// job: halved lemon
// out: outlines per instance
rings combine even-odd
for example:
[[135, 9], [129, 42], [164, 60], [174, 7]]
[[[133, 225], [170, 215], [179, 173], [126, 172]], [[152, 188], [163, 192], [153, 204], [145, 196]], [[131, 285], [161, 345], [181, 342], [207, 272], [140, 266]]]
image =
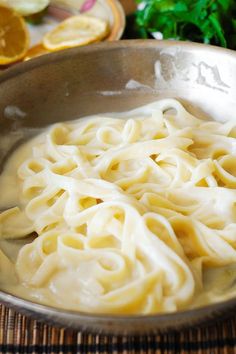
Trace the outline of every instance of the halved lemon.
[[10, 64], [19, 60], [23, 58], [29, 47], [29, 34], [24, 19], [12, 9], [0, 6], [0, 65], [5, 65]]
[[100, 40], [106, 37], [109, 31], [109, 28], [107, 22], [101, 19], [95, 17], [83, 15], [78, 15], [70, 17], [58, 25], [52, 30], [45, 35], [43, 39], [43, 45], [48, 49], [52, 51], [84, 45]]
[[18, 13], [24, 16], [28, 16], [39, 12], [46, 8], [49, 4], [50, 0], [0, 0], [0, 5], [3, 5], [13, 9]]

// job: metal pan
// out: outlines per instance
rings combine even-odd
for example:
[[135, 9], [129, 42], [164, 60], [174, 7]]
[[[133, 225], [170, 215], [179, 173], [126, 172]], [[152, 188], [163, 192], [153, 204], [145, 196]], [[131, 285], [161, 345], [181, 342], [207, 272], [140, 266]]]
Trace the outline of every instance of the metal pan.
[[[164, 97], [173, 97], [182, 101], [188, 110], [201, 117], [213, 117], [218, 120], [227, 120], [236, 114], [236, 52], [211, 46], [183, 42], [138, 40], [96, 44], [82, 48], [78, 48], [47, 55], [15, 66], [0, 75], [0, 141], [7, 138], [9, 142], [7, 150], [0, 143], [0, 160], [4, 161], [9, 151], [20, 144], [28, 136], [17, 135], [19, 130], [25, 132], [29, 128], [41, 128], [55, 122], [69, 120], [82, 116], [111, 111], [124, 111]], [[174, 330], [198, 324], [207, 324], [212, 321], [229, 315], [236, 306], [236, 299], [193, 310], [150, 316], [118, 316], [96, 315], [60, 310], [26, 301], [0, 291], [0, 301], [5, 304], [37, 319], [63, 326], [96, 332], [128, 333], [141, 333]]]

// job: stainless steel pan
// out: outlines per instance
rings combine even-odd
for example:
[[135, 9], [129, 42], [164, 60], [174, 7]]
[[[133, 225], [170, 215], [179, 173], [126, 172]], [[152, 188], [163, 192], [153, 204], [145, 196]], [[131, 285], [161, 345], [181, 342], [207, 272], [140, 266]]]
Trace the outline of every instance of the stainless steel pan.
[[[225, 49], [185, 42], [163, 41], [124, 41], [98, 44], [47, 55], [25, 63], [20, 64], [0, 74], [0, 157], [2, 164], [11, 150], [27, 137], [28, 128], [41, 128], [55, 122], [69, 120], [86, 115], [111, 111], [123, 111], [163, 97], [173, 97], [181, 100], [190, 111], [202, 117], [213, 117], [219, 120], [226, 120], [236, 116], [236, 53]], [[0, 301], [5, 304], [37, 319], [67, 327], [99, 332], [128, 333], [140, 333], [158, 331], [165, 331], [212, 321], [228, 315], [236, 308], [236, 299], [194, 310], [179, 312], [173, 314], [149, 316], [113, 316], [85, 314], [60, 310], [26, 301], [0, 291]]]

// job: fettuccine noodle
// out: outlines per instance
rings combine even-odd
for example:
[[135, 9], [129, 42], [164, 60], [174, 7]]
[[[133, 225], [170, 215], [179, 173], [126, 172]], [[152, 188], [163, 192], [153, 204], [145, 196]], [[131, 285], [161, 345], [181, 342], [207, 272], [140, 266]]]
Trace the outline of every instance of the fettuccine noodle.
[[[0, 179], [0, 189], [3, 199], [10, 178], [14, 179], [16, 193], [9, 199], [9, 205], [13, 206], [0, 214], [0, 240], [15, 240], [35, 235], [34, 240], [23, 246], [14, 261], [4, 251], [0, 251], [0, 287], [18, 295], [58, 307], [94, 313], [135, 314], [169, 312], [227, 298], [226, 294], [220, 295], [219, 291], [206, 290], [204, 279], [206, 273], [236, 264], [236, 124], [232, 121], [224, 123], [201, 120], [188, 113], [177, 100], [165, 99], [127, 113], [94, 116], [54, 125], [45, 132], [19, 148], [10, 158]], [[14, 274], [11, 282], [6, 274]], [[229, 291], [229, 297], [236, 293]]]

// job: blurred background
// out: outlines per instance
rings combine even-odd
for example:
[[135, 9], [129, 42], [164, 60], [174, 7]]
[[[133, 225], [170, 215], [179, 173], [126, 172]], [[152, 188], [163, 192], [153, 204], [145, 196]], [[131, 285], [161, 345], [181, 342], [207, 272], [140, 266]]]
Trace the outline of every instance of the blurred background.
[[28, 60], [40, 55], [46, 54], [55, 51], [101, 41], [109, 41], [123, 39], [133, 39], [137, 38], [163, 40], [161, 39], [190, 41], [214, 45], [232, 49], [236, 49], [236, 0], [0, 0], [0, 70], [23, 60]]
[[127, 15], [131, 14], [136, 10], [137, 4], [136, 5], [135, 0], [120, 0], [121, 3], [124, 8], [125, 11]]

